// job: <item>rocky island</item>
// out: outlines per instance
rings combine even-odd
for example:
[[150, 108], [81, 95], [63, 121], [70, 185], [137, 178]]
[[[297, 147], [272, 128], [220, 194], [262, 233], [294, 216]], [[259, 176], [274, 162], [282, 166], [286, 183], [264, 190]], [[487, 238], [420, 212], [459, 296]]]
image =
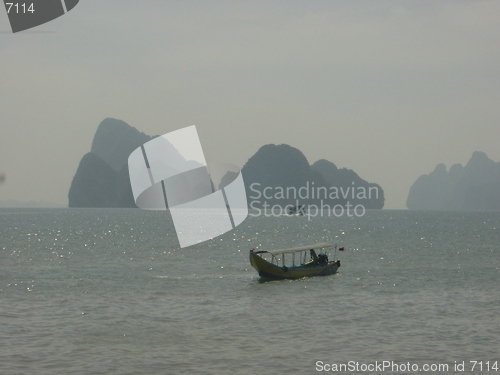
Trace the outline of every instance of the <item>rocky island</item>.
[[500, 162], [494, 162], [483, 152], [475, 151], [465, 166], [454, 164], [448, 171], [444, 164], [438, 164], [433, 172], [419, 177], [410, 188], [406, 204], [408, 209], [415, 210], [449, 210], [454, 211], [458, 210], [471, 211], [500, 210]]
[[[266, 204], [286, 206], [287, 205], [325, 204], [342, 206], [362, 204], [366, 208], [382, 208], [384, 204], [384, 192], [379, 185], [365, 181], [350, 169], [338, 168], [332, 162], [322, 159], [311, 165], [300, 150], [285, 144], [278, 145], [268, 144], [260, 148], [247, 162], [242, 169], [249, 205], [253, 204], [257, 207]], [[120, 120], [108, 118], [100, 123], [95, 134], [90, 151], [82, 157], [70, 187], [68, 197], [70, 207], [136, 207], [130, 185], [128, 167], [128, 157], [133, 150], [154, 138], [141, 132]], [[226, 178], [231, 178], [229, 173]]]

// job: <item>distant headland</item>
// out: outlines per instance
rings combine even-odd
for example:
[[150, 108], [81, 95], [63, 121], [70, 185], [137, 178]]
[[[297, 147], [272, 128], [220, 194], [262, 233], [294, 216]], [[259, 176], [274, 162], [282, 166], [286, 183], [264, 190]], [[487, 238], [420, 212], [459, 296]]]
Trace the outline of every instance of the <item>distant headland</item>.
[[367, 209], [379, 209], [384, 207], [384, 191], [378, 184], [367, 182], [352, 170], [343, 168], [339, 170], [334, 163], [324, 159], [319, 160], [310, 165], [301, 151], [291, 146], [284, 144], [279, 145], [269, 144], [260, 148], [247, 162], [242, 169], [250, 208], [259, 208], [265, 206], [298, 206], [302, 205], [331, 209], [338, 205], [345, 207], [361, 205]]
[[[321, 159], [310, 165], [301, 150], [285, 144], [268, 144], [261, 147], [243, 166], [242, 171], [250, 208], [256, 208], [268, 205], [292, 206], [297, 205], [331, 205], [350, 206], [362, 205], [367, 209], [379, 209], [384, 207], [384, 191], [378, 184], [367, 182], [351, 169], [339, 168], [329, 160]], [[70, 187], [68, 197], [69, 207], [136, 207], [130, 185], [127, 160], [132, 151], [154, 137], [146, 135], [121, 120], [107, 118], [99, 124], [92, 143], [91, 151], [82, 157]], [[225, 178], [231, 178], [230, 171]]]
[[479, 211], [500, 210], [500, 162], [494, 162], [483, 152], [475, 151], [465, 166], [456, 163], [448, 171], [443, 163], [437, 165], [433, 172], [419, 177], [410, 188], [406, 204], [408, 209], [415, 210], [452, 210]]

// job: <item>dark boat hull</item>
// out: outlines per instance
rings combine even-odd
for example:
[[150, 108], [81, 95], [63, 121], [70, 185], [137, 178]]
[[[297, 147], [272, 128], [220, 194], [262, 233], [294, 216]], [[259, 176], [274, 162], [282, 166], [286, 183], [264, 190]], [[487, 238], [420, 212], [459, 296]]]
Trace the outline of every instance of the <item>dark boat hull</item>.
[[269, 262], [261, 257], [253, 251], [250, 251], [250, 263], [257, 271], [260, 276], [267, 279], [297, 279], [306, 277], [321, 276], [327, 276], [336, 273], [340, 265], [340, 260], [332, 261], [324, 264], [310, 265], [305, 265], [293, 267], [281, 267], [275, 264]]

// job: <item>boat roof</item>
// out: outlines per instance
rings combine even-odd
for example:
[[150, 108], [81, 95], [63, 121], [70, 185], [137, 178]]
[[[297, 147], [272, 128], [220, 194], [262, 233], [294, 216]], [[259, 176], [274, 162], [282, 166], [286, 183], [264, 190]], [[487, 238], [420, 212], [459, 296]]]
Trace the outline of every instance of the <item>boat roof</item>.
[[334, 248], [336, 245], [332, 243], [322, 242], [323, 243], [319, 243], [308, 245], [303, 246], [284, 249], [271, 250], [267, 251], [269, 253], [273, 255], [303, 251], [313, 249]]

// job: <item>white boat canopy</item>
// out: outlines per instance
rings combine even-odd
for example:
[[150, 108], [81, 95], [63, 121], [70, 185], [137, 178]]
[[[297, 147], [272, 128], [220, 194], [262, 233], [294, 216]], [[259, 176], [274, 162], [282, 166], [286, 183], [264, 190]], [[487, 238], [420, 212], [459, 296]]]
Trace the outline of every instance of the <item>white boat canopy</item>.
[[274, 255], [304, 251], [312, 249], [334, 248], [336, 245], [332, 243], [323, 242], [325, 243], [320, 243], [291, 248], [286, 249], [272, 250], [267, 251], [267, 253]]

